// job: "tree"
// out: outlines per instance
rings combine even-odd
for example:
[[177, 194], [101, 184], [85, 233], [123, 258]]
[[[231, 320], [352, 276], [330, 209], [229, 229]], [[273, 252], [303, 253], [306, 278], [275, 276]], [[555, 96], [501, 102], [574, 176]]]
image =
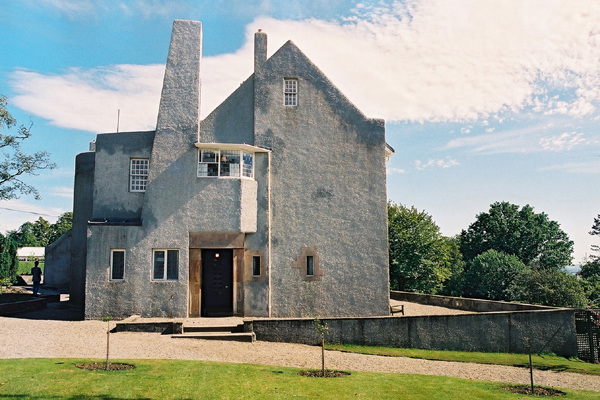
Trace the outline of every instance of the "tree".
[[8, 103], [5, 96], [0, 95], [0, 152], [3, 157], [0, 161], [0, 200], [5, 200], [17, 198], [22, 194], [26, 195], [31, 194], [38, 200], [40, 199], [39, 192], [32, 186], [24, 182], [21, 178], [25, 175], [37, 175], [38, 171], [46, 169], [51, 169], [55, 168], [55, 164], [51, 163], [49, 157], [49, 153], [42, 151], [37, 152], [32, 155], [26, 154], [21, 151], [21, 143], [32, 135], [29, 128], [21, 124], [14, 135], [10, 135], [2, 132], [3, 130], [12, 128], [17, 126], [17, 121], [6, 109]]
[[[582, 279], [581, 284], [585, 291], [586, 296], [588, 300], [588, 304], [592, 307], [600, 307], [600, 256], [596, 255], [590, 255], [581, 267], [581, 275]], [[591, 231], [588, 233], [591, 235], [600, 236], [600, 213], [594, 220]], [[600, 252], [600, 245], [593, 244], [590, 249], [594, 252]]]
[[[591, 235], [599, 236], [600, 238], [600, 213], [595, 219], [594, 217], [594, 222], [592, 226], [592, 230], [588, 233]], [[600, 252], [600, 245], [593, 244], [590, 249], [595, 252]], [[596, 260], [600, 259], [600, 256], [594, 255], [590, 256]]]
[[52, 232], [51, 226], [49, 222], [40, 216], [33, 224], [32, 230], [37, 240], [39, 246], [44, 247], [48, 245], [50, 236]]
[[72, 228], [73, 214], [72, 212], [66, 212], [61, 214], [56, 222], [50, 226], [51, 230], [48, 241], [48, 244], [52, 244], [62, 236], [66, 232]]
[[12, 240], [0, 234], [0, 286], [10, 286], [13, 282], [16, 276], [18, 263], [16, 254], [17, 248], [16, 243]]
[[18, 247], [44, 247], [51, 244], [72, 227], [73, 212], [64, 212], [53, 225], [40, 216], [35, 222], [25, 222], [17, 230], [8, 232], [8, 236], [17, 243]]
[[17, 230], [9, 231], [7, 236], [16, 243], [18, 247], [39, 247], [40, 245], [37, 237], [34, 232], [34, 224], [30, 222], [25, 222]]
[[460, 246], [465, 262], [469, 262], [479, 255], [491, 249], [507, 254], [516, 256], [519, 260], [528, 266], [543, 269], [558, 270], [570, 264], [572, 260], [573, 243], [557, 222], [551, 221], [545, 213], [535, 213], [532, 206], [526, 205], [519, 210], [519, 206], [505, 202], [497, 202], [492, 204], [488, 213], [478, 214], [474, 223], [460, 233], [461, 241]]
[[443, 243], [443, 258], [446, 269], [449, 271], [449, 278], [441, 284], [442, 286], [439, 291], [439, 294], [453, 296], [462, 296], [462, 278], [464, 270], [464, 263], [462, 259], [462, 255], [460, 252], [459, 243], [460, 239], [458, 235], [453, 237], [442, 237]]
[[584, 291], [582, 287], [574, 276], [562, 271], [529, 269], [518, 275], [513, 281], [509, 289], [511, 300], [516, 301], [534, 304], [541, 304], [549, 306], [562, 307], [583, 308], [587, 302]]
[[474, 297], [495, 300], [511, 300], [508, 290], [514, 279], [520, 274], [529, 269], [517, 257], [492, 250], [491, 250], [477, 256], [468, 266], [464, 275], [464, 294], [470, 297]]
[[438, 227], [430, 216], [424, 211], [420, 212], [414, 207], [408, 208], [403, 205], [399, 205], [389, 202], [388, 207], [388, 227], [390, 280], [392, 289], [401, 290], [414, 290], [427, 293], [434, 293], [442, 287], [442, 283], [449, 278], [453, 270], [459, 268], [460, 258], [457, 246], [450, 240], [442, 236]]

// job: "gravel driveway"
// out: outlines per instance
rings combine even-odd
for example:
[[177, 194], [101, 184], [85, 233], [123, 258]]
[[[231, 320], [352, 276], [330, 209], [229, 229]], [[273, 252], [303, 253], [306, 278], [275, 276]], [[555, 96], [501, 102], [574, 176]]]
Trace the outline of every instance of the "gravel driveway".
[[[118, 333], [111, 336], [111, 357], [117, 359], [179, 359], [261, 364], [315, 369], [320, 368], [320, 347], [295, 344], [263, 342], [247, 343], [190, 339], [173, 339], [169, 336], [152, 333]], [[0, 317], [0, 358], [104, 358], [106, 346], [106, 323], [99, 321], [66, 321], [39, 319], [34, 315], [27, 315], [27, 318], [12, 318]], [[326, 368], [354, 371], [364, 371], [442, 375], [470, 379], [529, 384], [529, 369], [502, 366], [423, 360], [398, 357], [386, 357], [326, 351]], [[535, 370], [534, 374], [536, 385], [587, 390], [600, 391], [600, 377], [569, 373]], [[419, 312], [423, 314], [450, 313], [447, 309], [435, 310], [430, 308], [418, 310], [419, 305], [409, 304], [404, 308], [411, 314]]]

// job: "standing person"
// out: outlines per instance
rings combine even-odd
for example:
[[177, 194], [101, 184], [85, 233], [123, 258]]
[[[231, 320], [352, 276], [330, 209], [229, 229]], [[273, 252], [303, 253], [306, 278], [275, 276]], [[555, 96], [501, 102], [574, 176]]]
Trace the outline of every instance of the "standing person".
[[33, 284], [33, 295], [38, 295], [39, 290], [40, 288], [42, 272], [41, 268], [37, 265], [39, 265], [39, 261], [35, 260], [34, 266], [31, 271]]

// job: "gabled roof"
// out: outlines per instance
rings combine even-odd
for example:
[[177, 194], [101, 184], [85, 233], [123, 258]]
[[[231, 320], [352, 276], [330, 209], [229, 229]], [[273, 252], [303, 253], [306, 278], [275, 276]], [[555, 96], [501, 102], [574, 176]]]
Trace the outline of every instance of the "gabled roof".
[[350, 116], [346, 114], [354, 114], [359, 116], [365, 121], [374, 122], [379, 120], [383, 126], [384, 121], [382, 119], [370, 118], [364, 115], [361, 110], [348, 99], [318, 67], [303, 53], [293, 41], [289, 40], [267, 60], [267, 65], [275, 63], [286, 58], [297, 65], [305, 67], [307, 75], [311, 76], [314, 84], [317, 85], [321, 84], [323, 88], [323, 92], [334, 109], [343, 116]]

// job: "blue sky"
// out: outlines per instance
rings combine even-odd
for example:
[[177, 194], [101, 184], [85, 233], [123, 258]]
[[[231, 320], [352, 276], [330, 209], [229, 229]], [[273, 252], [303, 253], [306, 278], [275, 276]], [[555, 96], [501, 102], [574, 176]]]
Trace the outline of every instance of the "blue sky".
[[48, 150], [58, 168], [27, 180], [41, 191], [42, 201], [27, 197], [0, 203], [0, 233], [41, 216], [53, 222], [60, 213], [72, 210], [72, 190], [75, 155], [87, 150], [96, 133], [116, 130], [117, 110], [121, 110], [120, 130], [153, 130], [173, 19], [190, 19], [203, 21], [202, 112], [205, 116], [252, 73], [252, 34], [260, 27], [268, 34], [270, 55], [291, 38], [367, 116], [386, 118], [387, 140], [397, 151], [388, 164], [388, 195], [391, 200], [429, 212], [446, 235], [456, 235], [497, 200], [530, 205], [557, 221], [575, 242], [574, 263], [579, 263], [595, 239], [587, 234], [600, 207], [600, 8], [598, 1], [433, 1], [249, 0], [245, 1], [71, 0], [1, 0], [0, 5], [0, 93], [9, 97], [9, 110], [22, 124], [34, 123], [27, 151]]

